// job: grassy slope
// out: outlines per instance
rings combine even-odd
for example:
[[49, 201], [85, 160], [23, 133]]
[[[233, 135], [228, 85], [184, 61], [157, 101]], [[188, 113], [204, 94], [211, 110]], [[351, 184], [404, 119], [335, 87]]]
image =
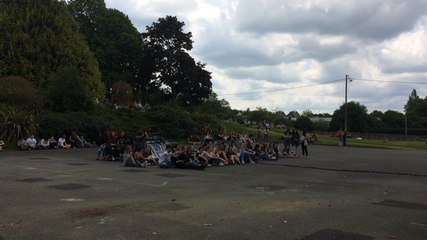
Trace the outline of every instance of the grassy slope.
[[[406, 141], [385, 141], [381, 139], [370, 140], [360, 139], [347, 139], [347, 146], [358, 147], [383, 148], [398, 149], [406, 149], [427, 150], [426, 142]], [[225, 133], [241, 132], [245, 133], [256, 134], [256, 128], [253, 128], [236, 123], [224, 122]], [[337, 140], [335, 136], [321, 135], [317, 135], [318, 140], [316, 144], [323, 145], [338, 145]], [[274, 129], [270, 132], [269, 137], [270, 141], [277, 142], [281, 142], [282, 130], [278, 129]]]

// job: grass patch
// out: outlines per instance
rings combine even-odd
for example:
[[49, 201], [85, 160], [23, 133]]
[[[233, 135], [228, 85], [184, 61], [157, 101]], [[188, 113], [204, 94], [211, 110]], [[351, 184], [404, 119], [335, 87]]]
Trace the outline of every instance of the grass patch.
[[[382, 139], [360, 139], [349, 138], [347, 141], [347, 146], [352, 147], [380, 148], [393, 149], [419, 150], [423, 150], [427, 151], [427, 147], [425, 142], [419, 141], [385, 141]], [[241, 132], [256, 135], [257, 129], [251, 127], [236, 123], [230, 122], [224, 122], [224, 128], [226, 133], [237, 133]], [[329, 135], [317, 135], [317, 140], [316, 145], [323, 145], [338, 146], [338, 142], [334, 132]], [[269, 136], [269, 142], [282, 142], [283, 130], [281, 129], [271, 129]]]

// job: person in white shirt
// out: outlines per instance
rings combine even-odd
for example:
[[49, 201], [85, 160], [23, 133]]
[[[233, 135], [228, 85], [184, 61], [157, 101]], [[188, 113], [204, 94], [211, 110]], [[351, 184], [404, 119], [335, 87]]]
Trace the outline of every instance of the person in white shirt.
[[32, 150], [36, 149], [37, 144], [37, 140], [34, 137], [34, 135], [32, 135], [28, 138], [27, 138], [26, 142], [27, 144], [27, 148], [28, 150]]
[[66, 137], [67, 136], [63, 135], [58, 139], [58, 147], [60, 148], [67, 149], [71, 148], [71, 146], [69, 143], [68, 145], [66, 141]]
[[39, 143], [38, 145], [40, 149], [48, 149], [50, 146], [49, 140], [44, 138], [42, 138], [39, 142]]

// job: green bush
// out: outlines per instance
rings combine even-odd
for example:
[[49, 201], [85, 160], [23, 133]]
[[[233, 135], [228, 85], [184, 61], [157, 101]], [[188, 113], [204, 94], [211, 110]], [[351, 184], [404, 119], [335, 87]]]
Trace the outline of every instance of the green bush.
[[301, 130], [312, 131], [314, 128], [313, 122], [309, 118], [305, 116], [300, 116], [296, 121], [294, 127]]
[[52, 111], [61, 112], [86, 111], [92, 110], [93, 104], [89, 96], [89, 92], [85, 87], [82, 80], [80, 78], [78, 69], [75, 67], [66, 67], [55, 75], [51, 85], [48, 92], [48, 106]]
[[100, 132], [104, 131], [110, 128], [108, 122], [103, 120], [99, 117], [95, 115], [91, 115], [86, 113], [80, 112], [65, 113], [45, 112], [40, 118], [39, 122], [38, 137], [46, 137], [53, 136], [57, 137], [63, 134], [69, 135], [72, 130], [77, 130], [79, 134], [84, 136], [86, 140], [91, 141], [95, 140]]
[[197, 123], [198, 132], [197, 130], [196, 134], [200, 135], [204, 135], [208, 133], [215, 135], [219, 134], [224, 133], [224, 128], [222, 125], [222, 121], [218, 118], [216, 116], [204, 113], [196, 112], [191, 114], [192, 119]]
[[31, 111], [21, 109], [20, 107], [12, 105], [0, 104], [0, 138], [10, 142], [16, 143], [19, 139], [23, 137], [27, 138], [30, 134], [34, 134], [38, 126], [36, 119], [36, 113]]
[[44, 104], [44, 99], [40, 92], [34, 87], [32, 83], [23, 77], [19, 76], [9, 76], [0, 78], [0, 102], [5, 104], [19, 106], [20, 108], [31, 109], [41, 109]]
[[111, 108], [109, 107], [97, 106], [92, 114], [97, 116], [103, 121], [108, 124], [109, 130], [124, 131], [130, 136], [133, 137], [136, 132], [141, 129], [147, 129], [153, 126], [149, 121], [148, 118], [149, 113], [124, 108], [118, 109]]
[[86, 140], [95, 140], [100, 132], [103, 132], [107, 130], [121, 131], [125, 131], [129, 137], [134, 137], [135, 132], [140, 129], [145, 129], [151, 127], [147, 119], [147, 113], [140, 112], [128, 109], [117, 109], [100, 106], [96, 106], [91, 112], [71, 112], [67, 113], [47, 112], [43, 113], [39, 120], [40, 124], [39, 130], [38, 132], [39, 136], [47, 137], [52, 135], [57, 137], [64, 133], [68, 135], [73, 130], [77, 130], [79, 134], [84, 136]]
[[197, 133], [197, 123], [192, 119], [190, 114], [184, 109], [173, 103], [171, 103], [164, 105], [158, 105], [152, 108], [149, 114], [149, 118], [154, 125], [161, 132], [162, 136], [176, 140], [180, 140], [185, 139], [192, 134]]

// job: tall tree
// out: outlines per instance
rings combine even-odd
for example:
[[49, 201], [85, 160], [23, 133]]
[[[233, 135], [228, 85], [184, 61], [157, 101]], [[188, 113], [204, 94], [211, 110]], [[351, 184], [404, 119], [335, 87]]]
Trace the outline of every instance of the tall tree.
[[141, 71], [143, 57], [142, 44], [142, 40], [139, 33], [130, 20], [128, 16], [118, 10], [106, 8], [104, 0], [70, 0], [69, 6], [74, 17], [79, 23], [81, 31], [86, 37], [92, 50], [99, 61], [100, 69], [102, 73], [102, 79], [109, 91], [115, 81], [125, 81], [133, 86], [134, 89], [140, 89], [146, 85], [143, 81], [140, 73]]
[[300, 117], [296, 120], [294, 127], [301, 130], [312, 131], [314, 129], [314, 125], [313, 123], [308, 116], [304, 115]]
[[385, 112], [382, 118], [384, 125], [387, 128], [404, 128], [405, 121], [404, 118], [404, 114], [396, 111], [390, 110], [389, 110]]
[[67, 66], [73, 65], [77, 67], [84, 85], [89, 95], [93, 98], [99, 98], [103, 96], [105, 90], [102, 82], [97, 60], [92, 53], [83, 37], [79, 32], [78, 25], [73, 19], [67, 8], [66, 3], [62, 1], [52, 0], [34, 0], [32, 1], [0, 1], [0, 47], [0, 76], [20, 75], [32, 82], [40, 89], [46, 89], [55, 73]]
[[[368, 131], [368, 127], [369, 117], [367, 113], [367, 107], [357, 102], [352, 101], [347, 103], [348, 115], [347, 114], [348, 124], [348, 131], [353, 132], [364, 132]], [[345, 111], [345, 103], [339, 107], [341, 108], [334, 111], [330, 125], [330, 130], [336, 130], [344, 127]]]
[[409, 97], [407, 102], [404, 107], [405, 111], [408, 121], [408, 126], [414, 128], [427, 128], [427, 96], [423, 99], [418, 96], [417, 92], [414, 88]]
[[144, 66], [146, 72], [145, 76], [150, 83], [149, 88], [159, 88], [163, 90], [162, 92], [166, 98], [178, 98], [186, 105], [197, 104], [209, 96], [212, 91], [212, 86], [210, 73], [204, 69], [205, 65], [197, 62], [187, 53], [192, 49], [193, 45], [192, 36], [191, 32], [183, 33], [184, 22], [180, 22], [175, 16], [167, 16], [164, 18], [159, 18], [159, 20], [146, 28], [147, 32], [142, 33], [144, 52], [146, 57]]

